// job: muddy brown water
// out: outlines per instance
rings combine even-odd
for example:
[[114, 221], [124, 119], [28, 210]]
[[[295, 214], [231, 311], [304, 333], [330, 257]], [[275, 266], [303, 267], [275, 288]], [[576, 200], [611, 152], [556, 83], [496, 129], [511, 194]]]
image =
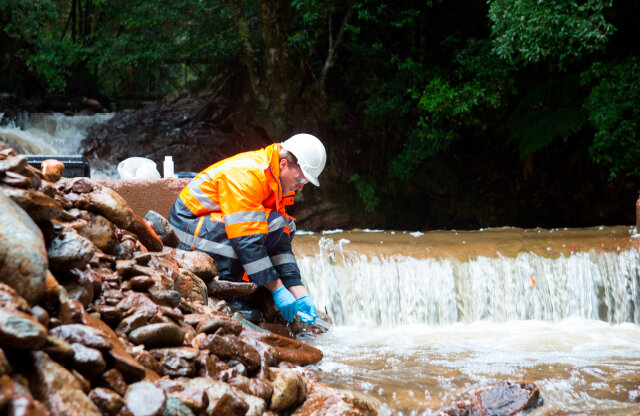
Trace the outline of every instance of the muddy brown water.
[[640, 242], [633, 226], [549, 230], [505, 228], [467, 231], [438, 231], [422, 233], [372, 230], [335, 231], [297, 235], [293, 244], [305, 281], [319, 309], [327, 311], [336, 324], [330, 333], [306, 341], [323, 350], [324, 358], [314, 369], [319, 379], [335, 387], [366, 392], [380, 402], [382, 414], [429, 415], [478, 388], [504, 381], [535, 381], [541, 391], [545, 404], [531, 414], [545, 415], [556, 410], [559, 414], [632, 415], [640, 414]]

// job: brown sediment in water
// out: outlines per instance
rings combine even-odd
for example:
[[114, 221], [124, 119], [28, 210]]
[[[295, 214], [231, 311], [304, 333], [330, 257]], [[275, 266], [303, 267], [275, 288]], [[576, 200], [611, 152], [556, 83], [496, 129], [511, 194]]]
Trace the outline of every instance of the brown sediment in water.
[[431, 231], [423, 233], [413, 233], [402, 231], [383, 231], [375, 232], [356, 230], [324, 234], [320, 233], [297, 235], [294, 240], [294, 253], [299, 256], [312, 256], [320, 253], [320, 239], [333, 239], [336, 244], [342, 239], [349, 240], [342, 245], [345, 255], [365, 255], [369, 257], [376, 257], [453, 258], [464, 261], [480, 257], [515, 257], [522, 253], [530, 253], [550, 258], [555, 258], [581, 252], [617, 252], [640, 248], [640, 239], [632, 237], [636, 227], [622, 225], [584, 228], [544, 229], [526, 229], [511, 227], [491, 228], [467, 231]]

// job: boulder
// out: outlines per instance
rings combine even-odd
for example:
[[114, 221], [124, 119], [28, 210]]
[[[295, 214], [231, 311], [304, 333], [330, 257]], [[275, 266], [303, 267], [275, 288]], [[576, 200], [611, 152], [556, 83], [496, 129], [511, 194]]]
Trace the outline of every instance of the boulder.
[[180, 241], [168, 220], [158, 213], [150, 209], [144, 217], [144, 220], [150, 224], [157, 235], [165, 246], [172, 247], [177, 247]]
[[45, 285], [45, 279], [48, 268], [47, 254], [42, 233], [30, 217], [21, 208], [5, 195], [3, 191], [0, 191], [0, 281], [9, 285], [31, 304], [35, 304], [43, 296]]
[[305, 383], [307, 394], [307, 398], [292, 414], [292, 416], [314, 416], [318, 415], [329, 416], [341, 416], [345, 415], [354, 416], [377, 416], [378, 412], [379, 404], [372, 398], [363, 394], [357, 393], [338, 391], [314, 380], [302, 373], [300, 376]]
[[16, 310], [11, 310], [0, 308], [0, 346], [18, 349], [24, 349], [29, 350], [38, 349], [45, 345], [47, 334], [46, 328], [39, 323], [36, 318], [23, 312]]
[[217, 265], [211, 256], [203, 252], [195, 251], [188, 251], [169, 247], [165, 247], [164, 251], [170, 253], [177, 262], [181, 269], [185, 269], [196, 275], [206, 282], [214, 279], [217, 274]]
[[180, 269], [181, 274], [175, 282], [174, 287], [180, 294], [183, 297], [189, 300], [199, 301], [205, 304], [207, 303], [208, 296], [207, 287], [201, 278], [186, 269]]
[[78, 232], [69, 227], [56, 227], [55, 235], [48, 244], [47, 248], [47, 252], [51, 270], [55, 272], [58, 271], [64, 271], [75, 268], [82, 269], [89, 263], [95, 252], [95, 248], [91, 241], [77, 233]]
[[49, 358], [46, 353], [35, 351], [32, 354], [34, 370], [32, 379], [29, 385], [35, 397], [45, 403], [53, 416], [102, 416], [99, 410], [83, 391], [81, 383], [66, 369], [59, 364]]
[[272, 346], [275, 350], [277, 355], [278, 361], [287, 361], [302, 366], [314, 364], [320, 361], [323, 355], [321, 351], [309, 345], [299, 341], [281, 336], [271, 333], [244, 329], [240, 335], [241, 338], [252, 339], [257, 340]]
[[470, 414], [480, 416], [487, 415], [514, 415], [522, 412], [531, 410], [541, 405], [541, 400], [540, 393], [537, 387], [534, 383], [524, 383], [516, 384], [507, 381], [493, 386], [476, 390], [469, 397], [461, 399], [451, 406], [441, 410], [440, 414], [452, 416], [465, 416]]
[[303, 402], [307, 395], [306, 386], [299, 374], [295, 371], [290, 369], [285, 369], [277, 372], [277, 373], [272, 383], [273, 392], [271, 399], [270, 409], [274, 411], [282, 411], [286, 409], [297, 405]]
[[132, 412], [134, 416], [159, 416], [163, 413], [167, 401], [167, 397], [163, 390], [155, 386], [153, 383], [144, 381], [132, 384], [127, 389], [124, 400], [128, 409]]
[[185, 331], [177, 325], [172, 323], [156, 323], [146, 325], [131, 331], [128, 335], [129, 340], [135, 344], [143, 344], [146, 348], [179, 346], [182, 345], [185, 334]]

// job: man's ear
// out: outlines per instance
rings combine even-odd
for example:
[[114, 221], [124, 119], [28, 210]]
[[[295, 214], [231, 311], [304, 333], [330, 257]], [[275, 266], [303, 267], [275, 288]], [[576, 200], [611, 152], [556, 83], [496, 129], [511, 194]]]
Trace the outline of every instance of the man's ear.
[[288, 167], [288, 163], [286, 159], [281, 159], [279, 163], [280, 169], [281, 170], [283, 170], [285, 166]]

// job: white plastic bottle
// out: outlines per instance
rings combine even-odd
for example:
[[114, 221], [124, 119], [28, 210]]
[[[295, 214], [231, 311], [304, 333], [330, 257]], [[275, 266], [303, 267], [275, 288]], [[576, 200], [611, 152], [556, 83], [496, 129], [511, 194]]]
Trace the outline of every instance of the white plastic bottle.
[[164, 165], [163, 163], [164, 178], [173, 178], [174, 176], [174, 163], [172, 159], [172, 156], [165, 156]]

